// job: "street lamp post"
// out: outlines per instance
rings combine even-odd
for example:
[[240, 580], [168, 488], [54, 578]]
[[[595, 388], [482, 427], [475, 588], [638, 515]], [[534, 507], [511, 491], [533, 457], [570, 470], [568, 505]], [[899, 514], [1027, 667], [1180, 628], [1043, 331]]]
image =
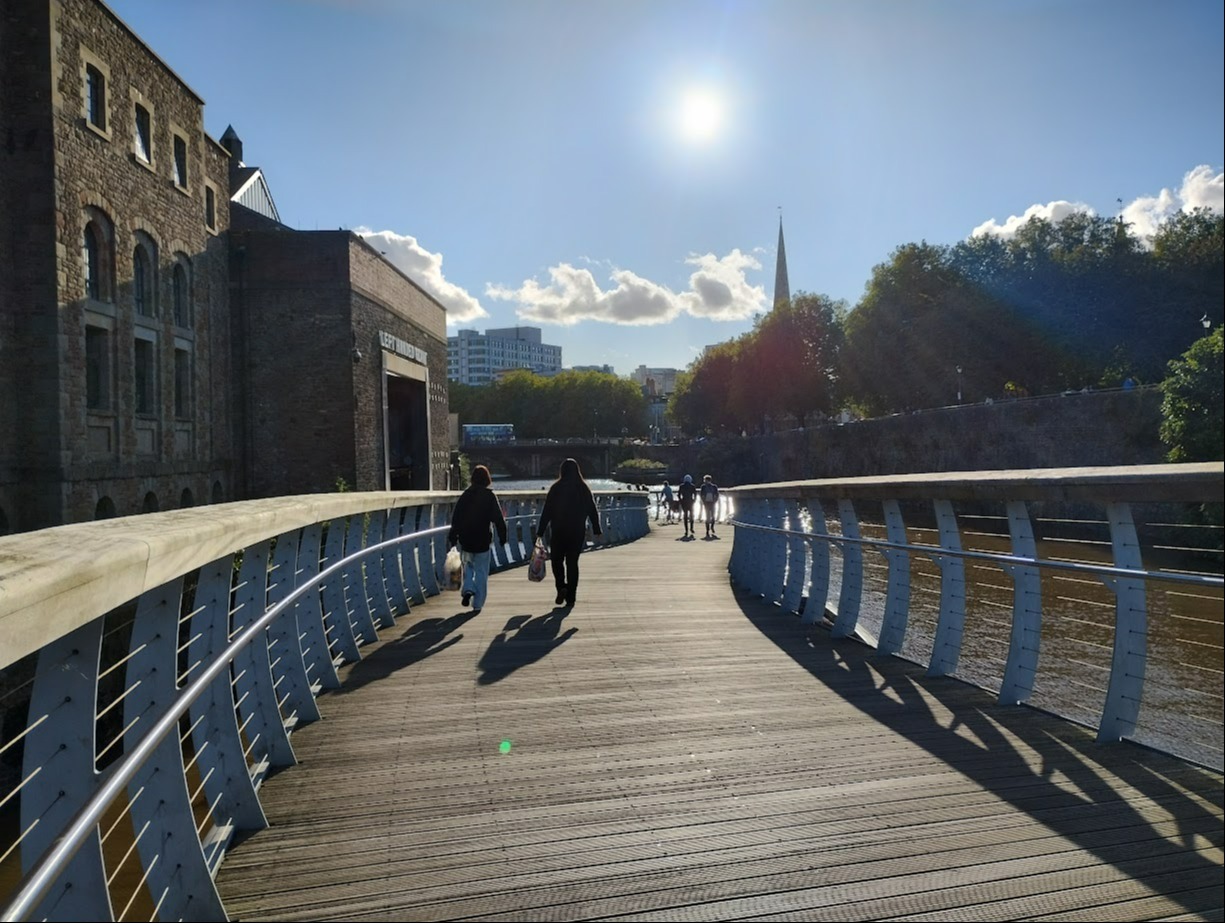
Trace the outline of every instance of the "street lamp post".
[[960, 406], [962, 402], [962, 366], [958, 365], [956, 366], [957, 380], [957, 402]]

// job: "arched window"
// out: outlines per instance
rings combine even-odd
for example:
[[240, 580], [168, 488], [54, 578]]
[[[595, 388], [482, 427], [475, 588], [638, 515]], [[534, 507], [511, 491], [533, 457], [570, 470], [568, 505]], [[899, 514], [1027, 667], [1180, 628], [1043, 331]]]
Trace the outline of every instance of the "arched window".
[[103, 212], [91, 207], [85, 209], [85, 224], [82, 237], [82, 254], [83, 260], [85, 297], [96, 301], [114, 302], [114, 266], [112, 225]]
[[104, 496], [97, 501], [94, 518], [98, 520], [114, 518], [116, 514], [115, 504], [111, 498]]
[[87, 297], [94, 300], [100, 300], [100, 276], [101, 244], [97, 227], [91, 222], [85, 228], [84, 237], [85, 285]]
[[142, 513], [150, 513], [159, 511], [159, 503], [158, 498], [155, 492], [150, 491], [145, 494], [142, 506]]
[[190, 488], [184, 488], [181, 494], [180, 501], [180, 508], [191, 508], [194, 504], [194, 498]]
[[134, 310], [138, 316], [157, 317], [157, 287], [156, 280], [157, 250], [156, 245], [148, 235], [138, 232], [136, 236], [136, 245], [133, 252], [133, 274], [132, 293]]
[[223, 502], [224, 497], [222, 485], [220, 481], [215, 481], [212, 487], [211, 503], [215, 504]]
[[[10, 529], [8, 517], [3, 507], [0, 507], [0, 535], [5, 535], [9, 533]], [[214, 488], [219, 488], [219, 482]]]
[[181, 254], [176, 256], [172, 274], [172, 289], [174, 324], [180, 327], [190, 327], [192, 322], [190, 281], [186, 259]]
[[136, 246], [133, 255], [133, 299], [136, 313], [143, 316], [151, 316], [151, 310], [149, 286], [151, 273], [146, 255], [142, 247]]

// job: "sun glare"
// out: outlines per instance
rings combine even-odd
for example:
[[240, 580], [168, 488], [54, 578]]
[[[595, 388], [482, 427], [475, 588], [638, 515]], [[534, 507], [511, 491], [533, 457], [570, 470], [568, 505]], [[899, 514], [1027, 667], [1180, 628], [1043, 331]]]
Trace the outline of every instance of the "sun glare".
[[698, 143], [709, 141], [719, 134], [723, 121], [723, 105], [721, 99], [711, 91], [704, 89], [691, 89], [684, 93], [680, 102], [679, 125], [681, 134], [688, 141]]

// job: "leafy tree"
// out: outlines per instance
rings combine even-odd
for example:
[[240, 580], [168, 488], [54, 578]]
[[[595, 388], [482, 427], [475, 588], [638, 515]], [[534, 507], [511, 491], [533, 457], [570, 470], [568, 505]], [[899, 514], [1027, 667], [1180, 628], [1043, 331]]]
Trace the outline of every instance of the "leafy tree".
[[459, 414], [461, 423], [513, 423], [518, 437], [530, 439], [549, 437], [563, 438], [592, 436], [598, 430], [600, 435], [618, 435], [623, 428], [635, 435], [645, 433], [648, 425], [645, 400], [638, 385], [627, 379], [604, 373], [567, 371], [552, 377], [541, 377], [528, 370], [515, 370], [489, 385], [471, 387], [450, 383], [451, 410]]
[[1181, 357], [1169, 363], [1169, 375], [1162, 383], [1163, 399], [1160, 438], [1169, 447], [1168, 458], [1171, 462], [1213, 461], [1225, 458], [1225, 422], [1223, 418], [1225, 369], [1223, 358], [1223, 327], [1217, 326], [1213, 331], [1193, 344]]

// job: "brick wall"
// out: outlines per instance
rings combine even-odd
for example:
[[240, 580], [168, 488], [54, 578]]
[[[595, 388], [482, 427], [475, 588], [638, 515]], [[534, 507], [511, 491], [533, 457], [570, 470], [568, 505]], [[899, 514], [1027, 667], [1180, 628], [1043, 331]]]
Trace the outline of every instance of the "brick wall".
[[236, 256], [231, 280], [232, 306], [235, 313], [235, 378], [239, 385], [249, 496], [256, 497], [335, 490], [338, 478], [355, 485], [352, 337], [349, 320], [347, 273], [347, 234], [340, 232], [250, 231], [233, 234]]
[[[419, 327], [409, 318], [443, 314], [442, 309], [374, 253], [357, 236], [345, 231], [249, 230], [232, 234], [236, 255], [231, 274], [236, 380], [240, 386], [241, 430], [246, 433], [251, 497], [335, 490], [339, 479], [355, 490], [384, 490], [386, 457], [380, 331], [386, 332], [426, 352], [428, 372], [434, 483], [442, 483], [446, 466], [445, 340]], [[354, 362], [353, 347], [357, 347], [362, 359]]]

